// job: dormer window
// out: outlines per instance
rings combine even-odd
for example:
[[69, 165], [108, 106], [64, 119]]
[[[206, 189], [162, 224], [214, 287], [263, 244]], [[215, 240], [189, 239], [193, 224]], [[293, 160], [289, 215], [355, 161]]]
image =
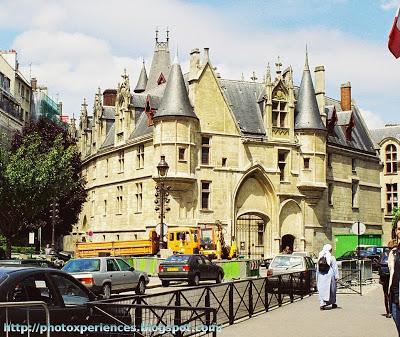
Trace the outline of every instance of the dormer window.
[[157, 84], [160, 85], [166, 82], [166, 80], [163, 74], [161, 73], [157, 81]]
[[274, 127], [278, 127], [283, 128], [287, 127], [288, 104], [285, 92], [285, 90], [280, 84], [275, 90], [272, 97], [272, 126]]
[[386, 173], [388, 174], [392, 174], [397, 173], [397, 150], [395, 145], [391, 144], [390, 144], [386, 146], [385, 153], [385, 159]]
[[275, 127], [286, 127], [287, 106], [287, 102], [279, 100], [273, 100], [272, 105], [272, 126]]

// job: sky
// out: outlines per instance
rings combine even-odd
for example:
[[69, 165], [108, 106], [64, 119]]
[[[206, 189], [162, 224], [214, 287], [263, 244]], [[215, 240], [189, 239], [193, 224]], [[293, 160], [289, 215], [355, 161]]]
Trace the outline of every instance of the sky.
[[224, 79], [240, 79], [242, 72], [248, 80], [254, 70], [260, 82], [263, 77], [269, 62], [274, 73], [278, 55], [285, 69], [289, 65], [293, 67], [295, 86], [300, 84], [306, 45], [308, 49], [310, 67], [325, 65], [326, 96], [340, 99], [340, 84], [350, 81], [352, 86], [352, 97], [360, 107], [369, 128], [381, 127], [386, 123], [400, 123], [399, 109], [400, 99], [398, 87], [400, 76], [400, 62], [391, 55], [387, 47], [388, 36], [400, 0], [220, 0], [216, 1], [206, 0], [149, 0], [145, 1], [127, 0], [57, 0], [0, 0], [0, 50], [17, 49], [20, 66], [27, 79], [31, 76], [38, 78], [39, 84], [48, 87], [50, 96], [63, 102], [64, 114], [79, 116], [80, 106], [85, 96], [91, 105], [97, 89], [116, 88], [126, 67], [133, 89], [136, 84], [143, 58], [149, 71], [154, 45], [155, 30], [158, 26], [160, 40], [164, 40], [166, 27], [170, 29], [170, 49], [173, 54], [177, 50], [184, 71], [188, 71], [189, 52], [194, 48], [210, 47], [210, 60]]

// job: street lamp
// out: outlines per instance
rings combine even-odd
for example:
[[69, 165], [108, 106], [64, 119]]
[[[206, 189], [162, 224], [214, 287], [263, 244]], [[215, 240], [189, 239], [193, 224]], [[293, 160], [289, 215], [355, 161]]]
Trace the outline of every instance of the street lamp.
[[168, 172], [169, 166], [165, 160], [165, 156], [161, 154], [161, 159], [158, 165], [157, 164], [158, 178], [159, 178], [157, 183], [155, 196], [156, 198], [155, 203], [156, 205], [155, 210], [160, 213], [159, 217], [161, 221], [160, 222], [160, 241], [159, 248], [162, 249], [166, 248], [164, 240], [164, 216], [165, 218], [164, 212], [171, 209], [166, 205], [170, 202], [168, 197], [169, 195], [170, 186], [165, 185], [165, 180]]

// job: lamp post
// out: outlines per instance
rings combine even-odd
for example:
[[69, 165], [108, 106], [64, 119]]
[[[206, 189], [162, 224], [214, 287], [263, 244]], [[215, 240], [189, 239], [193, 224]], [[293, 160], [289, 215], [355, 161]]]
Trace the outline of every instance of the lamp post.
[[168, 199], [170, 187], [165, 184], [165, 180], [168, 172], [169, 166], [165, 160], [165, 156], [161, 154], [161, 160], [157, 166], [158, 176], [158, 180], [156, 188], [156, 192], [155, 196], [156, 198], [155, 203], [156, 205], [155, 210], [159, 212], [160, 224], [160, 240], [159, 249], [165, 249], [164, 234], [164, 220], [165, 214], [164, 216], [165, 211], [169, 211], [171, 209], [167, 205], [169, 202], [169, 197]]

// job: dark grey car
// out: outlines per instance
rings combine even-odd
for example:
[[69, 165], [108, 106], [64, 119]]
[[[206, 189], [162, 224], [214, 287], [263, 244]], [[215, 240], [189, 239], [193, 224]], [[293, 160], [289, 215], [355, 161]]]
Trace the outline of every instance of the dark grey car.
[[150, 282], [148, 276], [145, 272], [137, 271], [121, 258], [113, 257], [97, 257], [95, 258], [81, 258], [68, 261], [62, 270], [67, 272], [73, 276], [92, 291], [98, 294], [102, 294], [105, 299], [109, 298], [112, 293], [118, 293], [128, 291], [135, 290], [137, 294], [145, 294], [146, 285]]

